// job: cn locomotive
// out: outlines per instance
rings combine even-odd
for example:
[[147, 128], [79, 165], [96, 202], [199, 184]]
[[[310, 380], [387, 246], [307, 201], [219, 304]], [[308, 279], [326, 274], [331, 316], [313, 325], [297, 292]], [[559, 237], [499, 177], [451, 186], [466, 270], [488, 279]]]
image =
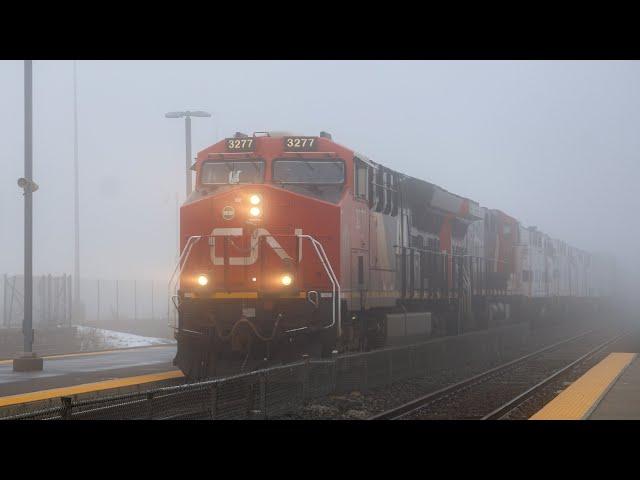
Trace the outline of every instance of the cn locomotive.
[[242, 361], [243, 366], [300, 358], [301, 354], [328, 356], [336, 352], [375, 349], [392, 342], [490, 327], [515, 317], [519, 319], [545, 317], [583, 299], [594, 299], [609, 296], [614, 269], [610, 258], [590, 254], [558, 241], [498, 210], [489, 209], [431, 183], [399, 173], [333, 141], [331, 135], [322, 131], [319, 136], [302, 136], [281, 132], [257, 132], [250, 136], [238, 133], [199, 152], [195, 161], [196, 188], [180, 209], [180, 235], [179, 288], [174, 299], [179, 312], [175, 335], [178, 347], [174, 362], [190, 379], [213, 376], [225, 362]]

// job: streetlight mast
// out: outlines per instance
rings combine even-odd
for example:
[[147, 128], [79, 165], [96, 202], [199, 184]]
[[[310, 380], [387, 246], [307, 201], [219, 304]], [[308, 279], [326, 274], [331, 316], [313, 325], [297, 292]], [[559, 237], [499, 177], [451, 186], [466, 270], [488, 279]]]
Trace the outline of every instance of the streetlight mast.
[[73, 61], [73, 79], [74, 101], [74, 221], [75, 233], [74, 256], [74, 290], [73, 294], [74, 314], [74, 319], [77, 323], [81, 318], [80, 298], [80, 260], [79, 251], [80, 245], [79, 222], [79, 173], [78, 150], [78, 113], [77, 90], [77, 60]]
[[186, 198], [188, 198], [190, 194], [193, 190], [192, 185], [191, 160], [191, 117], [186, 115], [185, 120], [185, 131], [186, 153]]
[[203, 111], [182, 111], [178, 112], [169, 112], [165, 114], [165, 118], [185, 118], [185, 140], [186, 162], [186, 198], [188, 198], [193, 189], [192, 184], [191, 161], [192, 163], [191, 152], [191, 117], [211, 117], [210, 113]]
[[[32, 322], [33, 300], [32, 237], [33, 230], [32, 207], [32, 190], [28, 184], [24, 191], [24, 281], [24, 318], [23, 323], [24, 345], [24, 353], [31, 353], [33, 348], [33, 327]], [[32, 91], [32, 61], [27, 59], [24, 63], [24, 87], [25, 91], [24, 98], [24, 140], [25, 148], [24, 169], [26, 182], [32, 182], [33, 173], [32, 168], [32, 156], [33, 152], [32, 143], [32, 114], [33, 110]]]

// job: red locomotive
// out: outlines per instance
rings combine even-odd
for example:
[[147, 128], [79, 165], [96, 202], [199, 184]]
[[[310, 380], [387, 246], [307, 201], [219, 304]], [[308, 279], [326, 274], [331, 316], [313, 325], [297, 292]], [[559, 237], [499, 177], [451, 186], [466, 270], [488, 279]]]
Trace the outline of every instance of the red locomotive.
[[180, 210], [180, 286], [176, 299], [178, 310], [176, 365], [192, 379], [214, 375], [219, 364], [234, 358], [253, 365], [260, 361], [299, 358], [299, 354], [328, 355], [333, 351], [367, 349], [383, 345], [391, 338], [458, 332], [471, 322], [477, 325], [499, 315], [508, 316], [507, 299], [512, 296], [516, 276], [515, 245], [519, 243], [520, 223], [502, 212], [480, 208], [478, 204], [432, 184], [394, 171], [332, 141], [330, 134], [303, 136], [266, 132], [249, 136], [239, 133], [198, 153], [195, 169], [196, 189]]

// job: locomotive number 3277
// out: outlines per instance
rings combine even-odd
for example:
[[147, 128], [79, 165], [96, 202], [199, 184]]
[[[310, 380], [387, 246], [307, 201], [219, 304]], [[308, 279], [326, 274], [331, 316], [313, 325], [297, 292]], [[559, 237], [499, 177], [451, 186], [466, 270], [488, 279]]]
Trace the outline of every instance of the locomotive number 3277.
[[227, 139], [226, 142], [228, 150], [239, 151], [253, 151], [254, 138], [235, 138], [233, 139]]
[[285, 150], [313, 150], [315, 146], [315, 138], [311, 137], [285, 137]]

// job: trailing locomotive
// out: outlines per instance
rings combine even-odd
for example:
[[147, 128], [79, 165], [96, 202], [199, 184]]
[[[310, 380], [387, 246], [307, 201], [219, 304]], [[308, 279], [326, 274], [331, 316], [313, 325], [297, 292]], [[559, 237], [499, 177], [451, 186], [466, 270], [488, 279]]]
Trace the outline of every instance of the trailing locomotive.
[[198, 153], [195, 164], [196, 188], [180, 210], [180, 236], [179, 289], [175, 298], [178, 311], [176, 365], [191, 379], [212, 376], [221, 363], [235, 358], [250, 366], [265, 360], [292, 360], [304, 353], [329, 356], [334, 351], [370, 349], [414, 335], [453, 334], [469, 328], [482, 328], [515, 315], [543, 315], [547, 308], [564, 304], [563, 299], [607, 296], [613, 267], [605, 258], [596, 276], [592, 256], [546, 236], [534, 228], [524, 228], [515, 218], [444, 190], [436, 185], [396, 172], [336, 143], [324, 131], [318, 136], [300, 136], [271, 132], [249, 136], [239, 133]]

